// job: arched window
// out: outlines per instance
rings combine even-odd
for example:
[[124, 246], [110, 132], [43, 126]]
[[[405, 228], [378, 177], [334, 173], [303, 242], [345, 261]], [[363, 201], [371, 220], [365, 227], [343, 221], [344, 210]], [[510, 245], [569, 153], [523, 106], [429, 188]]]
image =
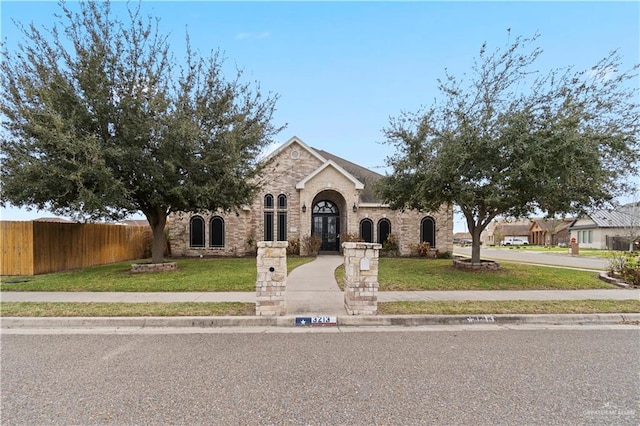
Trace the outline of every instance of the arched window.
[[381, 219], [378, 223], [378, 243], [383, 244], [387, 241], [388, 237], [391, 232], [391, 224], [389, 220], [385, 218], [386, 219]]
[[271, 194], [267, 194], [264, 198], [264, 241], [273, 241], [274, 237], [274, 211], [273, 213], [274, 205], [274, 199]]
[[428, 242], [432, 248], [436, 246], [436, 234], [435, 221], [432, 217], [426, 216], [421, 221], [421, 225], [420, 230], [421, 228], [420, 241], [423, 242]]
[[210, 246], [220, 248], [224, 247], [225, 243], [225, 227], [224, 220], [221, 216], [216, 216], [211, 219], [210, 224]]
[[278, 197], [278, 209], [281, 210], [286, 210], [287, 208], [287, 199], [286, 195], [282, 194], [281, 193]]
[[372, 243], [373, 241], [373, 224], [372, 220], [368, 219], [363, 219], [360, 223], [360, 239], [361, 239], [365, 242]]
[[277, 229], [278, 241], [287, 241], [287, 198], [285, 194], [280, 194], [277, 199], [278, 204], [277, 205], [278, 209], [277, 218]]
[[274, 208], [274, 199], [272, 195], [271, 194], [267, 194], [264, 198], [264, 209], [266, 210], [270, 210]]
[[205, 223], [203, 218], [199, 216], [193, 216], [190, 221], [190, 247], [205, 247], [205, 236], [204, 227]]

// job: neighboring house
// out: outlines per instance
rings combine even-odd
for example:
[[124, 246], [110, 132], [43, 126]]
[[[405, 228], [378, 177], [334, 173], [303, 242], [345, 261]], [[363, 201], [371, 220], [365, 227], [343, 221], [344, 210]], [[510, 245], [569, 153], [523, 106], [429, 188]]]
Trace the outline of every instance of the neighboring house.
[[453, 243], [456, 244], [460, 244], [464, 245], [473, 243], [472, 242], [472, 237], [470, 233], [468, 232], [459, 232], [453, 234]]
[[438, 212], [399, 211], [391, 209], [380, 201], [373, 189], [373, 183], [383, 176], [325, 151], [309, 147], [297, 137], [293, 137], [265, 159], [267, 165], [261, 177], [262, 188], [252, 203], [235, 212], [177, 213], [170, 216], [168, 226], [173, 255], [184, 256], [215, 255], [247, 255], [253, 253], [256, 241], [290, 241], [316, 235], [322, 240], [322, 251], [339, 252], [341, 240], [347, 236], [358, 237], [365, 241], [383, 243], [391, 232], [397, 237], [400, 255], [409, 255], [416, 244], [426, 241], [439, 251], [452, 251], [453, 209], [444, 207]]
[[543, 246], [552, 246], [568, 244], [569, 240], [569, 233], [568, 228], [575, 218], [557, 219], [534, 218], [529, 229], [529, 244]]
[[569, 227], [570, 235], [571, 240], [577, 242], [580, 247], [617, 250], [629, 250], [629, 240], [632, 238], [640, 238], [640, 203], [630, 203], [616, 209], [608, 210], [598, 210], [578, 218], [573, 221]]
[[496, 245], [500, 245], [506, 237], [520, 238], [528, 242], [529, 234], [529, 228], [531, 225], [531, 219], [527, 218], [521, 219], [514, 219], [496, 218], [489, 224], [481, 234], [481, 241], [484, 246]]

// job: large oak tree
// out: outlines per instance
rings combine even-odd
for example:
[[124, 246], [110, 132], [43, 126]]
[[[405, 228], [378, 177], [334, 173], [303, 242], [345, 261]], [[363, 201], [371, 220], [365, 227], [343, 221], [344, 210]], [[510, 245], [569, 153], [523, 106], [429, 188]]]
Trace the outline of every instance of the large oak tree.
[[139, 210], [145, 215], [153, 231], [152, 262], [163, 261], [164, 232], [167, 216], [173, 211], [231, 210], [251, 200], [255, 192], [260, 153], [281, 129], [271, 124], [277, 95], [262, 95], [258, 86], [242, 82], [240, 71], [227, 80], [223, 74], [223, 61], [215, 51], [206, 57], [193, 52], [188, 42], [186, 57], [179, 63], [172, 54], [167, 38], [159, 32], [157, 19], [141, 16], [140, 7], [128, 7], [125, 19], [117, 17], [108, 2], [82, 2], [74, 11], [61, 2], [61, 13], [51, 28], [19, 25], [25, 40], [13, 51], [3, 48], [0, 67], [2, 86], [0, 99], [3, 127], [1, 138], [2, 203], [41, 209], [86, 220], [117, 219]]
[[407, 112], [391, 119], [384, 131], [388, 143], [395, 146], [396, 153], [387, 160], [393, 172], [382, 180], [381, 194], [393, 207], [436, 210], [443, 204], [456, 205], [465, 217], [472, 239], [472, 263], [480, 262], [480, 234], [496, 216], [519, 217], [542, 211], [550, 217], [579, 213], [589, 208], [605, 205], [628, 190], [625, 178], [638, 174], [640, 117], [637, 83], [637, 66], [628, 71], [620, 70], [620, 57], [614, 52], [586, 71], [575, 71], [571, 67], [555, 69], [547, 73], [539, 73], [533, 68], [542, 51], [536, 45], [537, 35], [529, 39], [520, 37], [490, 53], [484, 44], [468, 76], [457, 77], [449, 74], [438, 82], [439, 95], [431, 106], [418, 112]]

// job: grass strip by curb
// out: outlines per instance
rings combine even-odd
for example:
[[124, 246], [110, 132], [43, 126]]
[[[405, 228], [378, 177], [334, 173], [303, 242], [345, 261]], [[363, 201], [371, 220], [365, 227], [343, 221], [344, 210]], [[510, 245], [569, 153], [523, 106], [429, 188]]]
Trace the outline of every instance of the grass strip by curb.
[[[151, 316], [255, 316], [255, 304], [235, 302], [213, 303], [190, 302], [186, 303], [65, 303], [43, 302], [1, 302], [0, 307], [0, 316], [5, 317], [120, 317]], [[506, 314], [581, 314], [604, 313], [640, 313], [640, 300], [587, 300], [565, 301], [517, 301], [446, 301], [424, 302], [390, 302], [378, 303], [378, 315], [414, 315], [418, 314], [431, 315]]]
[[606, 313], [640, 313], [640, 300], [581, 300], [559, 301], [543, 301], [515, 300], [513, 301], [443, 301], [423, 302], [419, 301], [395, 302], [388, 302], [378, 303], [378, 315], [414, 315], [418, 314], [433, 315], [497, 314], [583, 314]]
[[1, 302], [0, 307], [0, 317], [126, 317], [149, 316], [255, 316], [255, 303], [230, 302], [209, 303], [201, 302], [171, 303], [110, 303], [24, 302]]

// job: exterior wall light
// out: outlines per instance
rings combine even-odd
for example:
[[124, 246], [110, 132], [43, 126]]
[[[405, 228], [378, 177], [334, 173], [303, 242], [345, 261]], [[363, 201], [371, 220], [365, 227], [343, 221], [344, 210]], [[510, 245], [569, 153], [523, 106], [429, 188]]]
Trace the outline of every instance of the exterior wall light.
[[303, 213], [306, 213], [307, 208], [305, 203], [303, 203], [302, 210]]
[[354, 202], [352, 209], [354, 213], [357, 212], [358, 208]]

